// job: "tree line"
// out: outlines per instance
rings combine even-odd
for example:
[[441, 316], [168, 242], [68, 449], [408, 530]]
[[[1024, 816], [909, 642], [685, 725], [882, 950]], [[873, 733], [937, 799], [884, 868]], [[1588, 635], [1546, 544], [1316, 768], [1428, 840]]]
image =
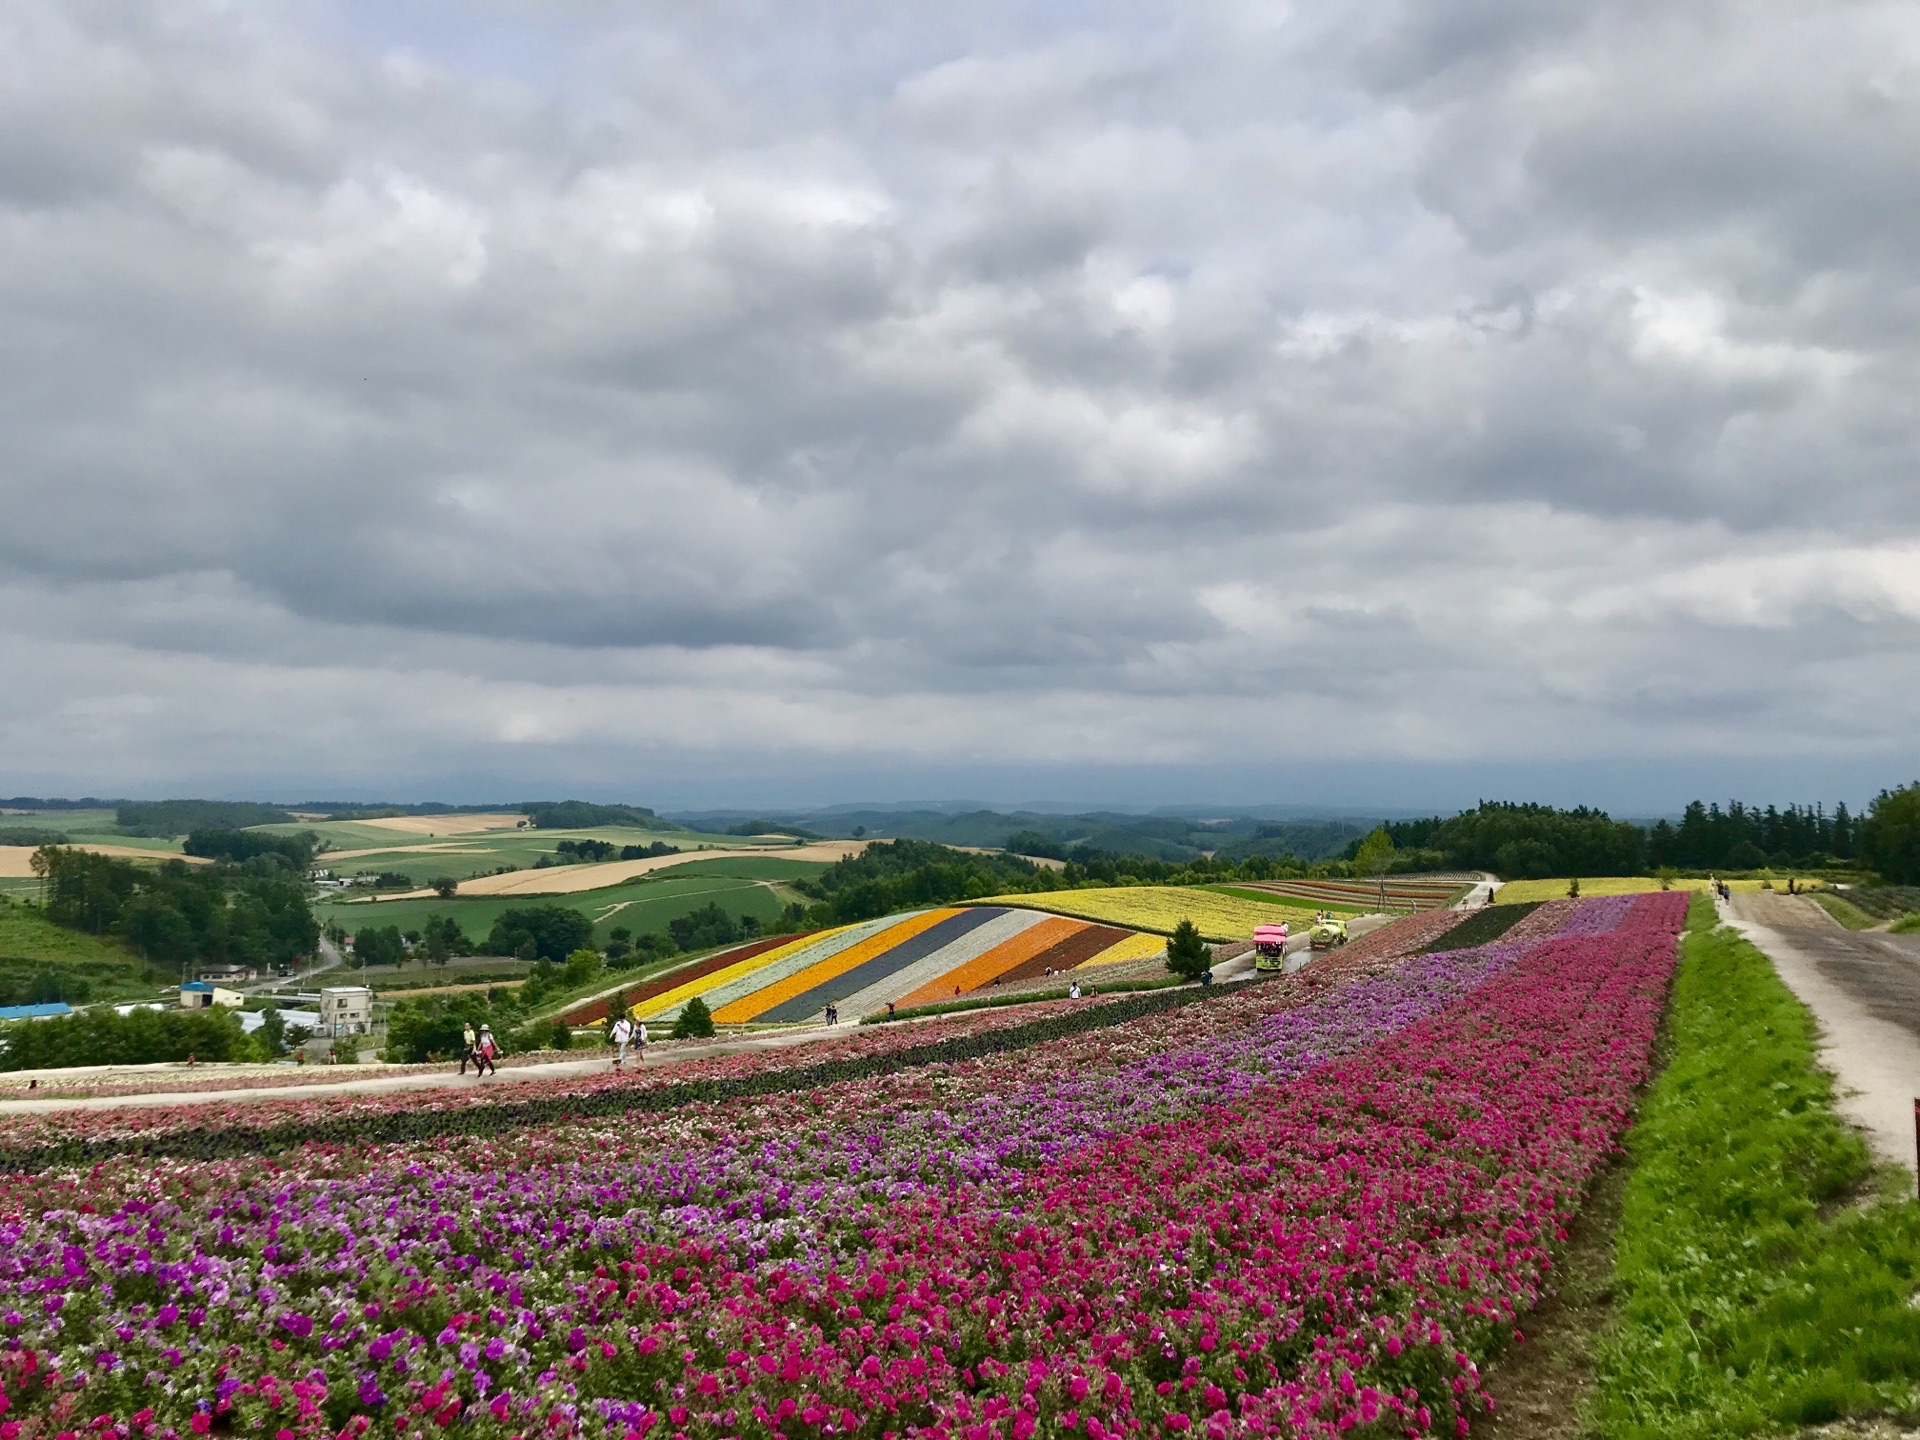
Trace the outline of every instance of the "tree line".
[[[1384, 827], [1397, 849], [1394, 869], [1482, 869], [1516, 879], [1644, 874], [1662, 868], [1713, 870], [1868, 868], [1897, 883], [1915, 883], [1900, 876], [1920, 876], [1920, 784], [1880, 792], [1864, 817], [1854, 817], [1845, 804], [1778, 807], [1695, 801], [1687, 806], [1678, 825], [1663, 819], [1646, 828], [1587, 807], [1564, 810], [1545, 805], [1488, 801], [1454, 816], [1390, 822]], [[1360, 841], [1346, 853], [1351, 861]]]
[[50, 1069], [89, 1065], [200, 1061], [269, 1061], [287, 1053], [289, 1044], [305, 1036], [304, 1030], [287, 1026], [277, 1011], [269, 1009], [253, 1035], [244, 1034], [237, 1011], [221, 1006], [201, 1009], [135, 1007], [124, 1016], [106, 1005], [55, 1018], [13, 1023], [0, 1032], [0, 1070]]
[[32, 867], [43, 882], [46, 918], [57, 924], [88, 933], [117, 937], [152, 963], [182, 972], [195, 965], [236, 964], [265, 968], [312, 954], [320, 932], [308, 905], [306, 885], [278, 855], [256, 855], [244, 863], [192, 867], [176, 859], [154, 867], [65, 847], [44, 846], [34, 852]]

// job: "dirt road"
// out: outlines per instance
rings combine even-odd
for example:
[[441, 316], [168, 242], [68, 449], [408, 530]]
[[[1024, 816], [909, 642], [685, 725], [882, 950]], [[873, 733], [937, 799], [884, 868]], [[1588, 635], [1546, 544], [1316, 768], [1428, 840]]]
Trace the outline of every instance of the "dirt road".
[[1882, 1158], [1916, 1170], [1915, 1097], [1920, 1095], [1920, 936], [1847, 931], [1810, 900], [1776, 894], [1736, 894], [1720, 913], [1767, 954], [1785, 983], [1816, 1016], [1822, 1033], [1822, 1059], [1839, 1079], [1840, 1111], [1863, 1127]]

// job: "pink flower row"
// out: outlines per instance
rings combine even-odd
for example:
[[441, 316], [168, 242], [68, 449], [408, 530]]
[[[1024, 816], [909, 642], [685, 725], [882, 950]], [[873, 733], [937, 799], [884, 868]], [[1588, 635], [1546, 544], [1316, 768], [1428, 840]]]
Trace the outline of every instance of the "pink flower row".
[[1378, 1420], [1405, 1434], [1461, 1433], [1482, 1402], [1476, 1357], [1484, 1357], [1539, 1295], [1566, 1217], [1626, 1125], [1662, 1003], [1685, 897], [1652, 896], [1610, 935], [1551, 941], [1457, 1007], [1281, 1089], [1256, 1091], [1245, 1105], [1090, 1146], [1040, 1173], [1017, 1197], [965, 1188], [929, 1199], [863, 1239], [847, 1272], [753, 1280], [700, 1253], [652, 1254], [612, 1272], [584, 1353], [624, 1372], [624, 1391], [686, 1433], [817, 1434], [826, 1424], [866, 1434], [917, 1429], [984, 1440], [1056, 1425], [1092, 1436], [1170, 1431], [1329, 1436]]

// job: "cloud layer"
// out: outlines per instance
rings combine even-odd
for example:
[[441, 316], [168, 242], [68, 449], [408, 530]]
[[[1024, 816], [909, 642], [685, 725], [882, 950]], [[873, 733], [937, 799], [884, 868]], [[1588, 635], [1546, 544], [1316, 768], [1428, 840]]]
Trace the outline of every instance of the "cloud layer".
[[0, 662], [0, 740], [17, 780], [98, 790], [197, 781], [412, 791], [423, 776], [485, 775], [701, 798], [700, 776], [918, 774], [1101, 772], [1117, 800], [1142, 769], [1422, 766], [1842, 757], [1911, 768], [1920, 660], [1920, 19], [1909, 5], [1348, 3], [981, 7], [942, 21], [858, 3], [606, 8], [549, 4], [121, 7], [24, 1], [0, 13]]

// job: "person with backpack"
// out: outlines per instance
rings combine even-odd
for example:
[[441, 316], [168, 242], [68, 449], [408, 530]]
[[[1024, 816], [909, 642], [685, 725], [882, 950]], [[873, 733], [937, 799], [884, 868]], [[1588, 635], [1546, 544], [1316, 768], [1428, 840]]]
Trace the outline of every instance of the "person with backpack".
[[633, 1038], [634, 1029], [632, 1020], [623, 1014], [613, 1023], [609, 1036], [618, 1049], [613, 1064], [615, 1070], [623, 1070], [628, 1047]]
[[495, 1058], [497, 1047], [489, 1025], [483, 1023], [479, 1031], [474, 1052], [476, 1064], [476, 1076], [480, 1077], [490, 1072], [497, 1075], [497, 1068]]

